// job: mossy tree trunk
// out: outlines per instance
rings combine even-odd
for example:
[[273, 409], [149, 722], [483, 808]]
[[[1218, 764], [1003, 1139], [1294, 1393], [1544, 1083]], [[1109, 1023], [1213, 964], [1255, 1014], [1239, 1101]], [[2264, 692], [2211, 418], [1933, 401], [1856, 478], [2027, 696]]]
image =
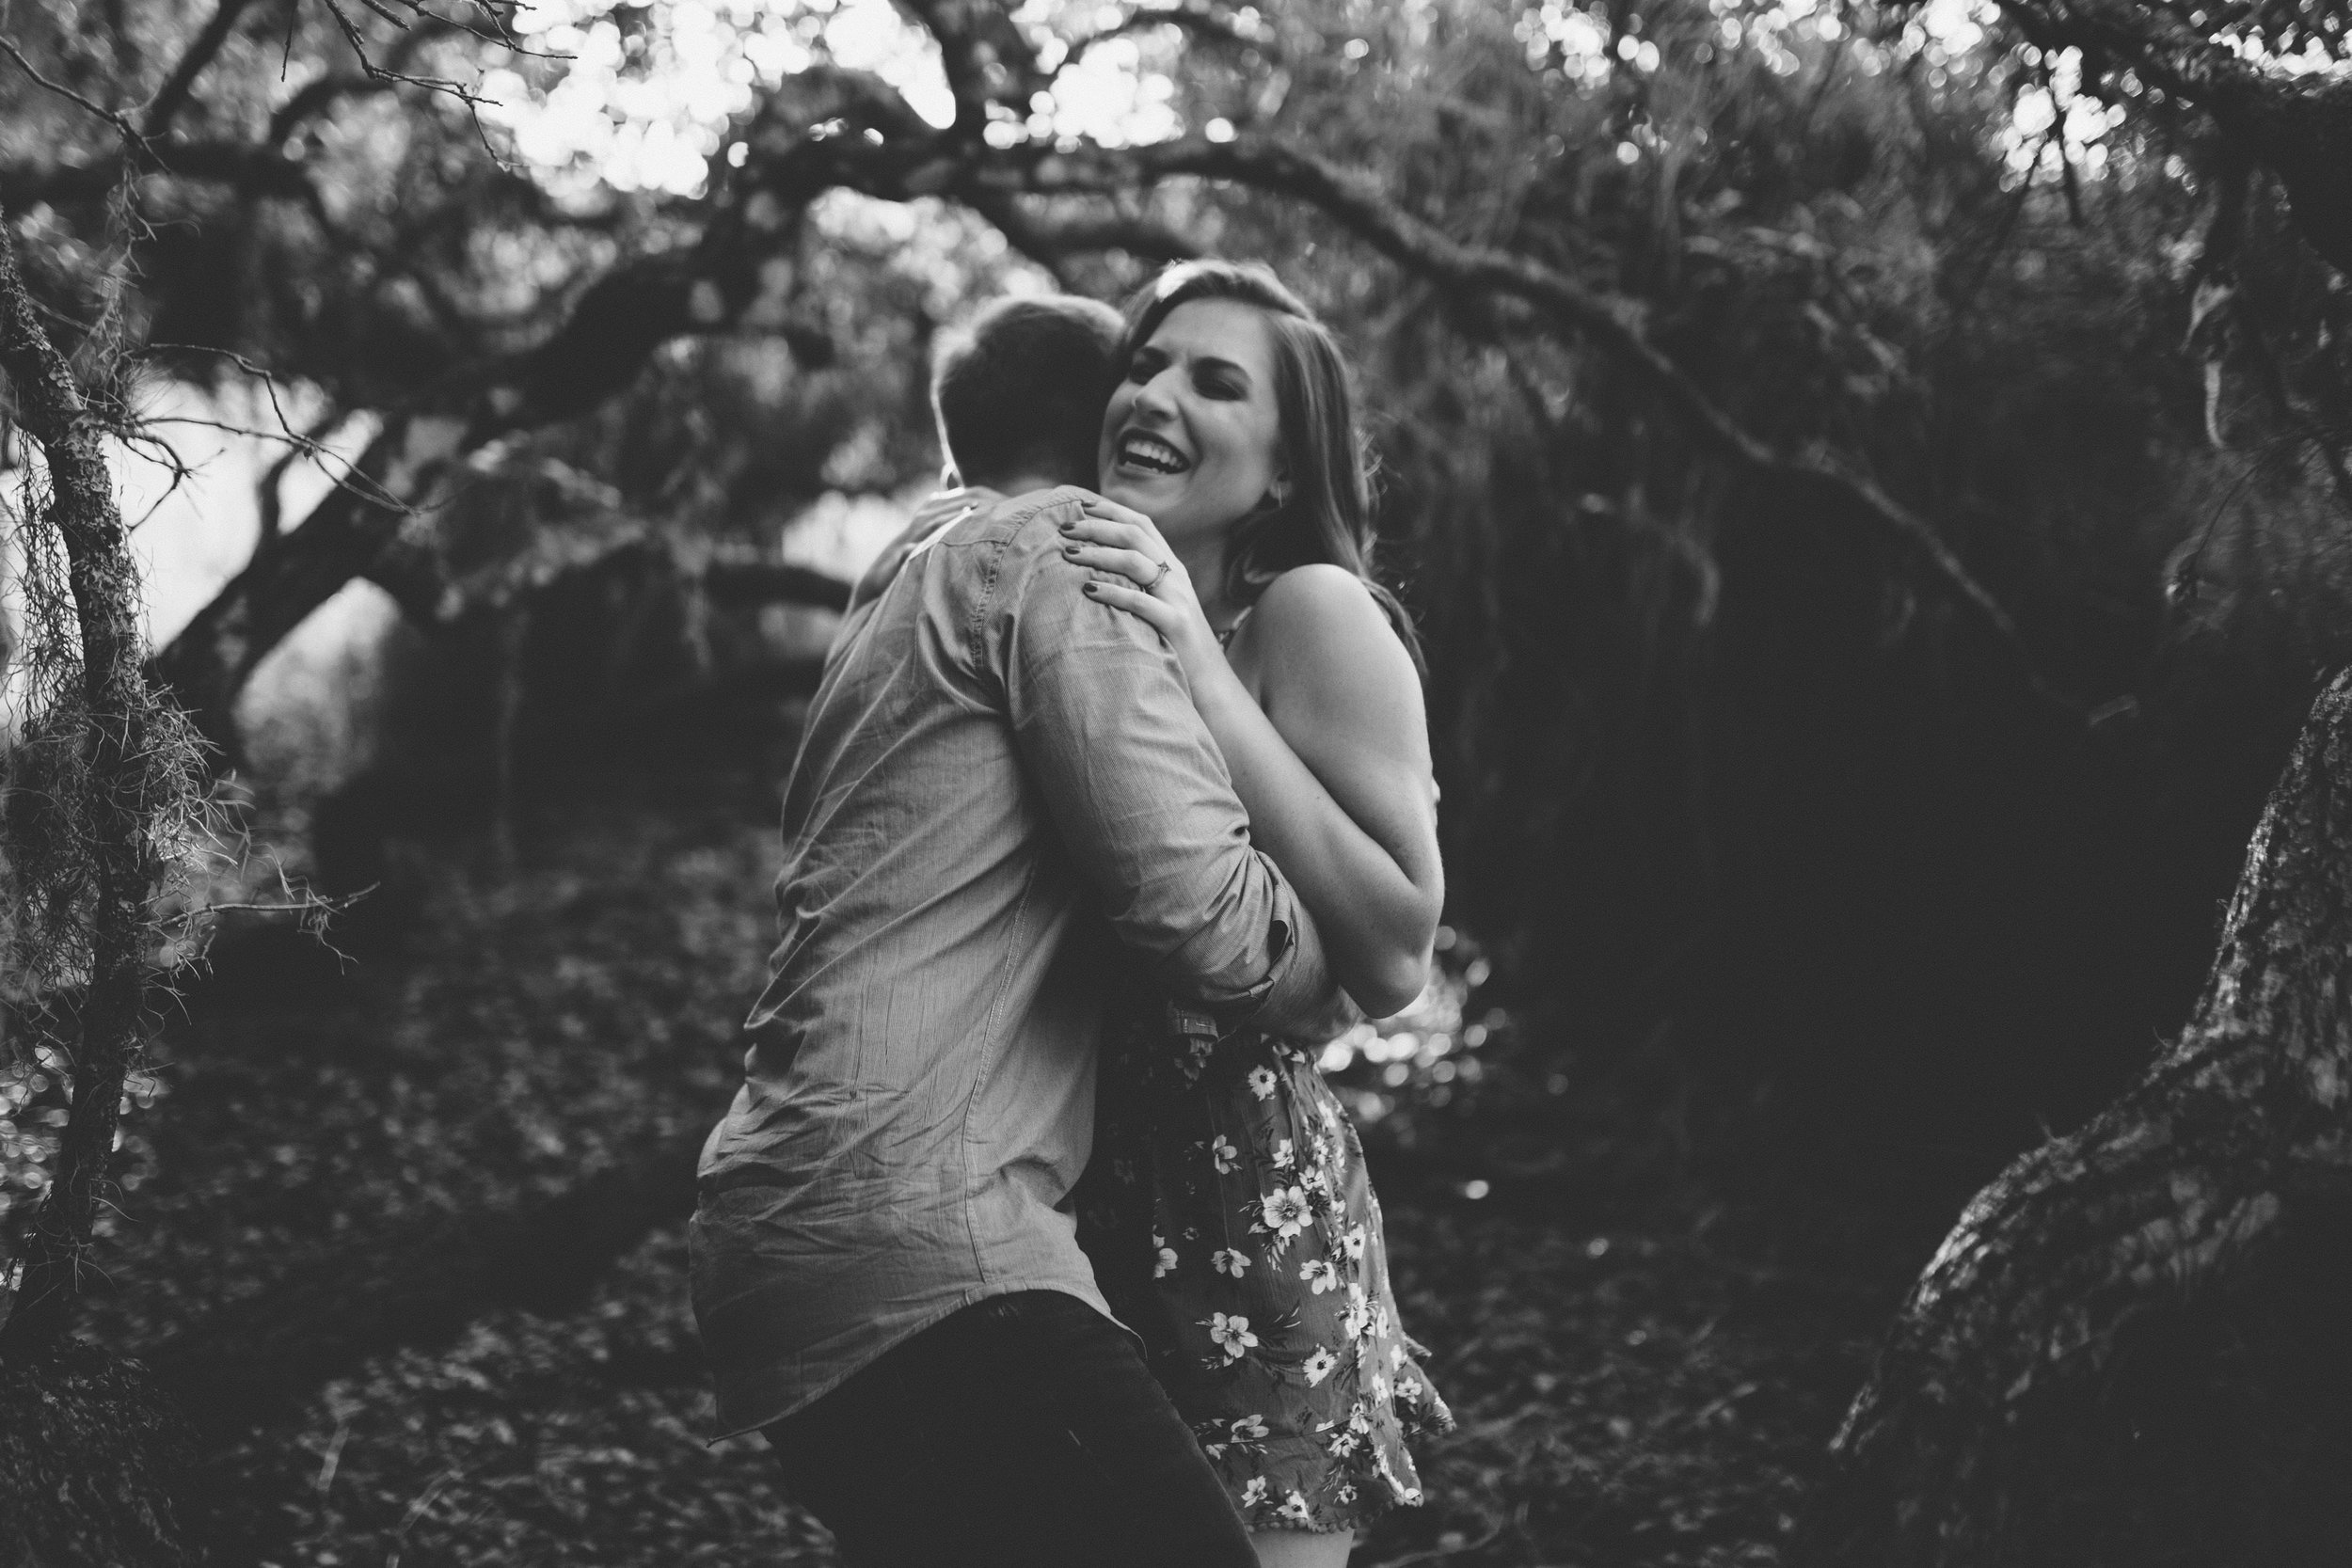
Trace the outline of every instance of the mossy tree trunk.
[[[51, 1182], [27, 1240], [23, 1272], [0, 1335], [0, 1564], [105, 1563], [126, 1568], [184, 1568], [192, 1560], [179, 1492], [191, 1454], [190, 1432], [176, 1404], [143, 1367], [70, 1338], [115, 1138], [126, 1070], [139, 1040], [158, 857], [152, 826], [188, 780], [168, 754], [187, 744], [144, 685], [137, 578], [111, 485], [100, 432], [67, 364], [39, 324], [20, 273], [4, 214], [0, 215], [0, 360], [21, 425], [43, 450], [47, 494], [26, 487], [28, 548], [61, 550], [72, 612], [71, 634], [40, 615], [25, 653], [25, 663], [70, 673], [70, 690], [40, 689], [36, 700], [63, 698], [35, 722], [71, 721], [42, 743], [73, 746], [78, 766], [65, 771], [80, 799], [45, 807], [74, 839], [89, 887], [72, 889], [73, 938], [56, 965], [83, 982], [75, 1036], [67, 1041], [73, 1090]], [[56, 911], [16, 909], [18, 920], [55, 921]]]
[[50, 485], [27, 525], [54, 530], [64, 552], [79, 638], [82, 743], [91, 799], [85, 803], [96, 883], [89, 917], [87, 984], [72, 1049], [72, 1097], [51, 1185], [34, 1220], [13, 1307], [0, 1330], [0, 1358], [22, 1360], [48, 1349], [65, 1332], [83, 1275], [94, 1216], [112, 1154], [126, 1069], [137, 1040], [145, 985], [150, 896], [158, 870], [148, 829], [151, 768], [137, 584], [100, 436], [70, 369], [40, 326], [22, 278], [5, 219], [0, 217], [0, 365], [13, 392], [17, 418], [44, 451]]
[[1969, 1204], [1906, 1301], [1834, 1448], [1838, 1465], [1811, 1522], [1820, 1559], [1848, 1563], [1940, 1565], [2145, 1560], [2352, 1561], [2352, 1411], [2341, 1396], [2352, 1383], [2352, 671], [2321, 694], [2253, 835], [2210, 976], [2188, 1024], [2136, 1085], [2087, 1126], [2023, 1156]]

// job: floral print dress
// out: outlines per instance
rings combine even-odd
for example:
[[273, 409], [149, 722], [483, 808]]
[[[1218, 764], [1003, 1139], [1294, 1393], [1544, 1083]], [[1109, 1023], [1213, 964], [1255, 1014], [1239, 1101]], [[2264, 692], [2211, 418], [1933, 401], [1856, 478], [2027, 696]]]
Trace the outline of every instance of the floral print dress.
[[1253, 1529], [1352, 1530], [1422, 1496], [1407, 1437], [1453, 1426], [1453, 1418], [1414, 1358], [1422, 1353], [1397, 1322], [1379, 1216], [1356, 1130], [1304, 1049], [1250, 1030], [1221, 1033], [1212, 1020], [1170, 1006], [1116, 1026], [1103, 1062], [1095, 1158], [1079, 1191], [1080, 1234], [1112, 1309], [1144, 1339], [1150, 1363]]

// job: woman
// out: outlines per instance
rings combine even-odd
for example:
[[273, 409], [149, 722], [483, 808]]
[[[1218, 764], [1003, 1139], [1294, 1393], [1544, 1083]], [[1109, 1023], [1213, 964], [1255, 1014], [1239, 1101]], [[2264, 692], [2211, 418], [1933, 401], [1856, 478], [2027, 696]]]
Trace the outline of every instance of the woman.
[[[1216, 261], [1174, 266], [1133, 303], [1100, 450], [1103, 501], [1069, 531], [1068, 559], [1096, 574], [1086, 592], [1154, 626], [1177, 655], [1250, 817], [1253, 841], [1274, 859], [1317, 922], [1337, 979], [1369, 1016], [1400, 1011], [1423, 986], [1443, 891], [1418, 657], [1397, 603], [1369, 578], [1369, 489], [1342, 362], [1328, 334], [1270, 273]], [[1089, 1247], [1110, 1303], [1144, 1338], [1154, 1368], [1230, 1487], [1264, 1564], [1343, 1564], [1356, 1532], [1391, 1507], [1421, 1499], [1406, 1432], [1452, 1423], [1397, 1324], [1380, 1226], [1354, 1129], [1301, 1044], [1212, 1023], [1140, 994], [1105, 1056], [1104, 1111], [1082, 1207]]]

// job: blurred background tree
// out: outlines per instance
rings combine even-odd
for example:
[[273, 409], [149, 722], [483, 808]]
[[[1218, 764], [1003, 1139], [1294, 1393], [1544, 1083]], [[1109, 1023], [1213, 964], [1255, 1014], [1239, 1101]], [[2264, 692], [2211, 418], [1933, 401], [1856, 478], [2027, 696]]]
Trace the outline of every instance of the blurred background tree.
[[[325, 0], [113, 7], [16, 0], [0, 72], [0, 195], [53, 332], [81, 366], [130, 365], [93, 392], [129, 409], [168, 383], [237, 393], [289, 454], [267, 473], [253, 556], [160, 652], [152, 669], [267, 792], [237, 698], [268, 652], [356, 578], [400, 608], [376, 767], [301, 806], [330, 885], [381, 879], [387, 841], [426, 824], [501, 822], [550, 793], [659, 767], [731, 772], [759, 800], [781, 774], [838, 580], [936, 469], [922, 388], [930, 333], [1003, 289], [1057, 286], [1119, 298], [1168, 258], [1209, 251], [1267, 260], [1334, 324], [1360, 372], [1384, 466], [1383, 538], [1428, 640], [1454, 920], [1478, 934], [1515, 1017], [1509, 1069], [1449, 1109], [1511, 1123], [1502, 1158], [1542, 1167], [1573, 1119], [1608, 1105], [1629, 1171], [1693, 1162], [1802, 1182], [1900, 1180], [1941, 1215], [2014, 1153], [2111, 1100], [2188, 1014], [2248, 834], [2325, 672], [2347, 657], [2345, 264], [2352, 222], [2342, 8], [2327, 4], [1806, 4], [1753, 0], [1305, 0], [1265, 7], [925, 3], [341, 7]], [[289, 469], [332, 476], [314, 507], [281, 508]], [[139, 220], [119, 267], [106, 206], [122, 190]]]

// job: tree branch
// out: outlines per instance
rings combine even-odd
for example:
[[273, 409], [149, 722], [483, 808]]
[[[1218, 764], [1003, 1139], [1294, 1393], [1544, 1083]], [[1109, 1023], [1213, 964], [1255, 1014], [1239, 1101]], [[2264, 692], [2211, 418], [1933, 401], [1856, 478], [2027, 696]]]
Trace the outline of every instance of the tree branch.
[[[743, 170], [745, 183], [799, 203], [834, 185], [897, 201], [927, 195], [952, 195], [978, 210], [1019, 195], [1112, 194], [1183, 176], [1229, 180], [1316, 207], [1405, 269], [1461, 296], [1502, 295], [1526, 299], [1561, 325], [1585, 336], [1642, 381], [1708, 451], [1760, 476], [1812, 484], [1840, 499], [1911, 550], [2023, 660], [2019, 630], [2004, 607], [1976, 579], [1931, 523], [1832, 453], [1783, 453], [1742, 427], [1643, 332], [1640, 302], [1595, 291], [1568, 275], [1513, 252], [1461, 245], [1404, 210], [1363, 176], [1268, 138], [1244, 137], [1225, 143], [1191, 137], [1131, 148], [1022, 146], [1005, 150], [955, 145], [938, 137], [896, 135], [875, 124], [881, 139], [844, 134], [755, 149]], [[2062, 706], [2074, 706], [2045, 687], [2028, 665], [2025, 674], [2038, 694]], [[884, 105], [876, 119], [898, 120]]]
[[2088, 60], [2128, 67], [2146, 83], [2207, 111], [2222, 132], [2281, 178], [2296, 225], [2315, 249], [2340, 270], [2352, 274], [2352, 80], [2274, 73], [2187, 24], [2173, 8], [2119, 0], [2000, 0], [2001, 8], [2030, 41], [2045, 49], [2079, 48]]
[[141, 145], [143, 138], [138, 129], [121, 113], [99, 103], [72, 87], [43, 75], [8, 39], [0, 35], [0, 49], [37, 85], [55, 95], [61, 97], [114, 126], [126, 142], [135, 147]]
[[1071, 256], [1121, 250], [1151, 261], [1174, 261], [1194, 258], [1202, 253], [1195, 243], [1163, 225], [1129, 215], [1048, 217], [1030, 213], [1011, 198], [992, 194], [974, 198], [973, 209], [997, 228], [1014, 248], [1051, 269]]
[[421, 493], [425, 480], [456, 451], [461, 426], [455, 420], [394, 414], [298, 529], [256, 552], [249, 562], [149, 664], [150, 679], [170, 689], [177, 703], [208, 738], [235, 759], [233, 701], [262, 657], [346, 582], [364, 573], [410, 515], [407, 499]]
[[999, 0], [900, 0], [906, 9], [926, 26], [941, 48], [943, 66], [959, 106], [951, 134], [962, 138], [977, 138], [993, 103], [1005, 103], [1025, 119], [1032, 95], [1049, 85], [1032, 44]]
[[[821, 65], [790, 78], [771, 95], [747, 132], [744, 160], [711, 203], [709, 221], [695, 246], [627, 262], [584, 291], [561, 326], [534, 349], [455, 374], [422, 405], [453, 423], [439, 458], [586, 411], [627, 386], [659, 344], [683, 334], [780, 329], [805, 357], [826, 347], [795, 294], [802, 214], [819, 195], [840, 188], [896, 202], [931, 196], [957, 200], [997, 221], [1015, 243], [1055, 256], [1103, 239], [1148, 253], [1190, 247], [1147, 225], [1040, 218], [1021, 204], [1028, 197], [1111, 198], [1180, 177], [1232, 181], [1314, 206], [1413, 275], [1455, 296], [1520, 298], [1621, 363], [1713, 454], [1762, 478], [1814, 485], [1912, 551], [2026, 664], [2016, 624], [1926, 519], [1830, 453], [1784, 453], [1746, 430], [1643, 332], [1641, 305], [1509, 251], [1461, 245], [1405, 210], [1361, 175], [1263, 137], [1215, 144], [1198, 136], [1125, 149], [1032, 143], [1004, 149], [925, 123], [894, 89], [868, 74]], [[226, 744], [226, 705], [263, 652], [342, 582], [368, 569], [398, 530], [401, 513], [338, 493], [226, 588], [156, 661], [212, 737]], [[394, 496], [414, 492], [388, 481], [392, 426], [358, 466]], [[2026, 666], [2024, 678], [2047, 701], [2066, 705]]]
[[1088, 52], [1112, 39], [1162, 26], [1173, 26], [1200, 40], [1273, 55], [1273, 40], [1245, 27], [1237, 18], [1205, 4], [1188, 3], [1164, 7], [1137, 7], [1118, 22], [1081, 38], [1073, 44], [1063, 65], [1065, 70], [1080, 61]]
[[165, 134], [186, 102], [197, 79], [228, 40], [252, 0], [221, 0], [218, 8], [148, 104], [141, 127], [142, 135], [151, 138]]
[[307, 83], [273, 113], [262, 140], [271, 149], [282, 148], [288, 137], [308, 120], [324, 113], [344, 98], [391, 92], [411, 79], [407, 71], [417, 54], [429, 43], [465, 32], [457, 24], [436, 16], [409, 28], [399, 37], [386, 55], [387, 74], [330, 74]]
[[130, 150], [83, 164], [22, 164], [0, 168], [0, 204], [20, 209], [35, 202], [64, 203], [102, 198], [122, 181], [126, 172], [166, 174], [186, 179], [219, 182], [256, 198], [294, 199], [316, 208], [320, 200], [305, 165], [266, 149], [239, 143], [139, 139], [130, 142]]

